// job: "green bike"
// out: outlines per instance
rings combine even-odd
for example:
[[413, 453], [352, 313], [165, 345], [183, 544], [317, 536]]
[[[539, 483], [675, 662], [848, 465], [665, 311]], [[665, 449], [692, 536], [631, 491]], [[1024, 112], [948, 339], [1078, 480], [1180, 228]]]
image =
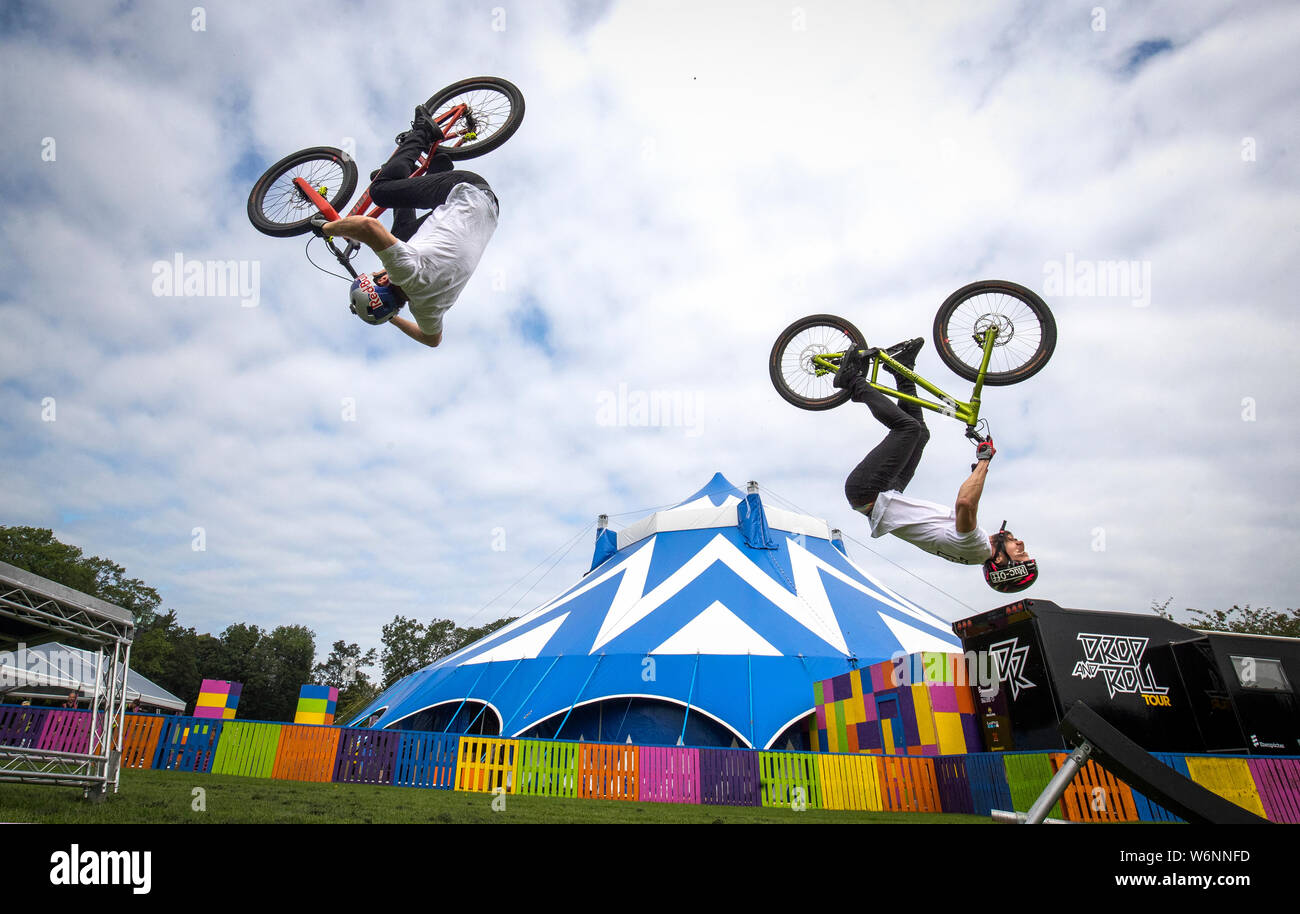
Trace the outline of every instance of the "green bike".
[[[1025, 287], [1008, 281], [986, 280], [964, 286], [945, 300], [934, 320], [933, 339], [941, 360], [960, 377], [975, 383], [969, 402], [957, 400], [923, 377], [896, 362], [885, 350], [876, 350], [865, 373], [870, 385], [886, 394], [955, 418], [967, 426], [966, 436], [982, 441], [977, 431], [982, 387], [1012, 385], [1033, 376], [1044, 367], [1055, 348], [1057, 333], [1055, 319], [1041, 297]], [[832, 387], [842, 357], [847, 351], [869, 349], [863, 335], [851, 322], [836, 316], [823, 314], [805, 317], [787, 327], [776, 340], [769, 359], [770, 377], [779, 394], [791, 404], [807, 410], [826, 410], [848, 401], [851, 391]], [[880, 368], [887, 365], [939, 400], [903, 394], [878, 382]]]

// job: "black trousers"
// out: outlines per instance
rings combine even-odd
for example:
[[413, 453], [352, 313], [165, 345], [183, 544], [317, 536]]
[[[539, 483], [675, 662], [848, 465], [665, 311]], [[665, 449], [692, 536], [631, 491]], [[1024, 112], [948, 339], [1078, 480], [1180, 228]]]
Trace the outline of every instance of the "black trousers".
[[[930, 436], [921, 406], [900, 400], [896, 401], [869, 385], [865, 378], [859, 378], [852, 386], [852, 400], [866, 404], [875, 418], [889, 429], [887, 436], [851, 472], [845, 484], [845, 495], [855, 511], [873, 502], [881, 492], [893, 490], [904, 491], [914, 474]], [[900, 393], [916, 395], [916, 384], [909, 380], [899, 380], [896, 387]]]
[[427, 209], [431, 211], [445, 202], [452, 188], [461, 183], [475, 184], [489, 194], [496, 204], [496, 197], [485, 179], [473, 172], [454, 169], [451, 158], [440, 152], [433, 157], [425, 174], [414, 178], [410, 177], [418, 157], [430, 144], [416, 136], [399, 146], [370, 185], [371, 198], [379, 206], [394, 209], [392, 235], [403, 241], [408, 241], [430, 213], [417, 219], [415, 209]]

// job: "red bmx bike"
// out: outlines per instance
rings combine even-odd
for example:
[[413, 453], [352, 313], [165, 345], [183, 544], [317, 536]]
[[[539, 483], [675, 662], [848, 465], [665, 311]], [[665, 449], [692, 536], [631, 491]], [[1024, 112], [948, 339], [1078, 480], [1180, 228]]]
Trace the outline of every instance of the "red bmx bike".
[[[297, 151], [271, 166], [254, 185], [248, 201], [248, 219], [259, 232], [276, 237], [292, 237], [316, 230], [323, 216], [328, 222], [340, 219], [339, 210], [346, 206], [358, 184], [357, 162], [340, 148], [323, 146]], [[507, 80], [491, 77], [465, 79], [435, 93], [425, 104], [442, 134], [417, 161], [411, 177], [423, 175], [434, 152], [439, 150], [453, 160], [476, 158], [500, 146], [518, 129], [524, 115], [524, 99], [519, 89]], [[325, 242], [341, 265], [355, 278], [357, 274], [350, 264], [361, 245], [353, 240], [340, 250], [330, 237]], [[368, 186], [346, 215], [380, 216], [386, 209], [372, 205]]]

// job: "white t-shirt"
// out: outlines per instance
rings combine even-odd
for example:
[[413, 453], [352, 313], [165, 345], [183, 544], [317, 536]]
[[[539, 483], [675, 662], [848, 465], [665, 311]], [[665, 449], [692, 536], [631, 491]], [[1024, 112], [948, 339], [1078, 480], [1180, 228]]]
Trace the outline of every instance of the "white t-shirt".
[[452, 188], [446, 200], [427, 217], [409, 242], [398, 241], [378, 254], [392, 282], [401, 288], [408, 298], [412, 317], [423, 332], [434, 336], [442, 331], [442, 315], [454, 304], [476, 268], [497, 224], [497, 208], [489, 194], [473, 184], [461, 183]]
[[952, 562], [963, 564], [981, 564], [992, 557], [989, 534], [979, 527], [965, 534], [957, 533], [955, 507], [947, 507], [923, 500], [911, 498], [896, 490], [879, 493], [869, 516], [873, 539], [891, 533], [924, 550]]

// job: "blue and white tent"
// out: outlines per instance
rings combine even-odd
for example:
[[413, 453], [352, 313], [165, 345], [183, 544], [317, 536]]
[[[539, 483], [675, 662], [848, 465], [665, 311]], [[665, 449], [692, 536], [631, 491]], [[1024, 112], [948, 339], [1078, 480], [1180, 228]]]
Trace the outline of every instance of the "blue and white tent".
[[500, 733], [506, 736], [577, 739], [658, 744], [771, 746], [806, 745], [806, 719], [814, 710], [813, 683], [852, 669], [920, 650], [961, 651], [948, 623], [892, 590], [853, 562], [824, 520], [763, 505], [757, 491], [745, 494], [718, 473], [706, 486], [678, 505], [657, 512], [619, 531], [600, 530], [592, 568], [578, 584], [487, 637], [399, 681], [356, 718], [380, 727]]

